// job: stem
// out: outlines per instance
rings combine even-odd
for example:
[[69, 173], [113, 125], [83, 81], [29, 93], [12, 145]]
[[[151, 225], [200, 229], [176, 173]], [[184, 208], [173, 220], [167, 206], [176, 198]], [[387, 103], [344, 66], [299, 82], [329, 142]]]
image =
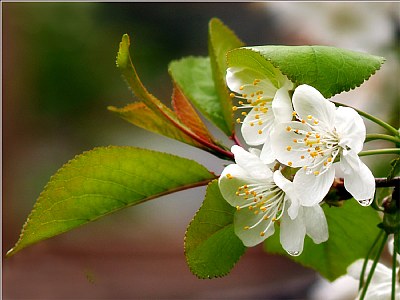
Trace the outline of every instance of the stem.
[[364, 277], [366, 269], [367, 264], [370, 256], [377, 243], [381, 237], [384, 232], [383, 230], [380, 230], [372, 245], [368, 251], [368, 252], [365, 258], [360, 276], [359, 289], [360, 290], [361, 290], [364, 284]]
[[369, 142], [369, 141], [381, 139], [379, 140], [385, 140], [390, 141], [396, 144], [398, 144], [400, 143], [400, 139], [396, 137], [390, 136], [392, 135], [380, 134], [367, 134], [366, 137], [365, 142]]
[[367, 156], [371, 155], [386, 154], [400, 154], [400, 148], [386, 148], [388, 149], [384, 149], [368, 150], [362, 151], [357, 155], [360, 156]]
[[384, 128], [390, 132], [395, 136], [400, 136], [400, 134], [398, 130], [389, 124], [367, 113], [357, 109], [348, 105], [333, 101], [332, 101], [336, 106], [340, 106], [349, 107], [355, 110], [362, 116], [379, 125]]
[[386, 178], [375, 178], [376, 187], [395, 187], [399, 185], [400, 183], [400, 177], [395, 177], [389, 180]]
[[382, 252], [386, 243], [388, 236], [388, 235], [386, 232], [385, 234], [377, 254], [374, 260], [372, 265], [365, 285], [360, 296], [360, 300], [364, 300], [368, 287], [370, 283], [377, 264], [380, 258]]
[[244, 147], [243, 146], [235, 133], [229, 138], [234, 141], [235, 144], [243, 148], [246, 148]]
[[392, 285], [391, 296], [391, 300], [395, 300], [396, 282], [396, 269], [397, 259], [396, 259], [398, 243], [399, 233], [396, 233], [394, 236], [393, 254], [392, 259]]

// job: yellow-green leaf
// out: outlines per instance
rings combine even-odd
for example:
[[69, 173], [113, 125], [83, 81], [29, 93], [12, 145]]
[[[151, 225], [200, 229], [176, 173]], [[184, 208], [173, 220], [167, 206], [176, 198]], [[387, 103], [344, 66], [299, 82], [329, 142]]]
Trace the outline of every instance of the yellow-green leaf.
[[134, 205], [174, 192], [206, 184], [216, 176], [196, 162], [191, 160], [164, 153], [131, 147], [103, 147], [94, 149], [78, 156], [63, 166], [51, 179], [39, 197], [23, 228], [19, 239], [15, 246], [6, 255], [10, 256], [30, 245], [60, 234], [126, 207]]
[[122, 108], [117, 108], [112, 106], [108, 107], [109, 110], [116, 113], [121, 117], [127, 121], [139, 127], [161, 135], [201, 148], [204, 147], [184, 133], [175, 126], [170, 122], [166, 121], [163, 117], [157, 114], [152, 110], [147, 107], [143, 102], [137, 102], [128, 105]]

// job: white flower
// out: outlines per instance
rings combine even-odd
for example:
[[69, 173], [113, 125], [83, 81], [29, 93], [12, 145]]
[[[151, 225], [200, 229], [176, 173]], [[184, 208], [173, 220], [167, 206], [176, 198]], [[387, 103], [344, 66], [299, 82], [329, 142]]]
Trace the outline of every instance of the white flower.
[[243, 241], [244, 245], [250, 247], [259, 244], [274, 233], [274, 224], [280, 219], [280, 240], [284, 249], [291, 255], [298, 255], [303, 251], [304, 238], [306, 234], [310, 236], [316, 244], [328, 240], [328, 231], [326, 219], [323, 210], [318, 204], [311, 207], [304, 207], [299, 204], [292, 182], [285, 178], [279, 170], [273, 172], [260, 160], [256, 148], [250, 153], [238, 146], [233, 146], [231, 150], [235, 156], [236, 164], [227, 165], [219, 179], [220, 190], [226, 201], [237, 209], [234, 218], [234, 227], [236, 235]]
[[306, 206], [311, 206], [323, 199], [334, 181], [335, 171], [332, 166], [336, 159], [341, 159], [338, 163], [344, 173], [344, 185], [347, 191], [362, 205], [369, 205], [374, 195], [375, 189], [375, 183], [374, 176], [366, 165], [359, 159], [358, 154], [362, 149], [366, 133], [364, 122], [355, 110], [347, 107], [335, 108], [334, 104], [324, 98], [319, 91], [309, 85], [301, 85], [294, 90], [293, 105], [299, 121], [294, 121], [276, 125], [272, 138], [272, 148], [278, 160], [282, 163], [292, 167], [303, 167], [296, 174], [293, 182], [295, 186], [302, 189], [301, 198], [301, 203]]
[[[231, 97], [236, 97], [240, 99], [239, 106], [233, 106], [234, 112], [239, 108], [251, 108], [250, 112], [243, 111], [240, 115], [245, 116], [241, 129], [242, 135], [246, 143], [253, 146], [264, 144], [261, 156], [262, 160], [267, 163], [272, 163], [275, 159], [272, 154], [270, 146], [270, 135], [276, 122], [286, 122], [291, 120], [293, 111], [290, 98], [288, 91], [293, 88], [293, 83], [287, 79], [287, 77], [280, 73], [278, 69], [274, 69], [274, 74], [267, 73], [247, 67], [230, 67], [227, 71], [226, 80], [227, 84], [231, 91], [237, 94], [231, 93]], [[242, 122], [239, 117], [236, 122], [240, 123]]]
[[[375, 270], [364, 299], [367, 300], [382, 300], [391, 299], [392, 281], [392, 269], [385, 266], [379, 262], [376, 266]], [[347, 273], [356, 280], [360, 280], [361, 271], [364, 261], [363, 259], [359, 259], [347, 268]], [[373, 261], [369, 260], [365, 271], [364, 278], [364, 282], [366, 280], [371, 268]], [[400, 299], [400, 285], [398, 277], [396, 280], [396, 290], [395, 299]], [[393, 239], [389, 243], [389, 249], [392, 255], [393, 253]], [[396, 268], [396, 274], [400, 273], [399, 272], [399, 267]], [[362, 289], [356, 299], [358, 300], [361, 294]], [[399, 256], [397, 256], [398, 263], [400, 263]]]

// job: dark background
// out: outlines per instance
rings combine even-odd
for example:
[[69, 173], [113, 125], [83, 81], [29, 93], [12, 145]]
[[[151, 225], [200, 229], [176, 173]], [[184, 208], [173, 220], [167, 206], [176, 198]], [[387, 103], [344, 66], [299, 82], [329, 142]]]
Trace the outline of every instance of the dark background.
[[[133, 59], [143, 81], [149, 90], [168, 104], [172, 87], [167, 71], [169, 61], [190, 55], [207, 56], [207, 22], [213, 17], [218, 17], [234, 31], [247, 45], [282, 44], [325, 44], [368, 52], [387, 57], [387, 62], [375, 76], [358, 90], [338, 96], [338, 100], [348, 103], [388, 120], [395, 126], [399, 126], [399, 67], [398, 44], [399, 26], [399, 3], [115, 3], [22, 3], [2, 2], [2, 51], [3, 183], [3, 255], [16, 241], [22, 226], [40, 192], [52, 174], [75, 155], [97, 146], [116, 145], [130, 145], [168, 152], [195, 159], [217, 173], [223, 169], [223, 162], [206, 153], [163, 137], [146, 132], [123, 121], [106, 110], [107, 105], [122, 106], [134, 100], [115, 66], [115, 58], [122, 33], [131, 35]], [[187, 225], [201, 204], [204, 188], [186, 191], [127, 209], [75, 230], [25, 249], [12, 258], [3, 260], [3, 299], [141, 299], [145, 298], [250, 299], [278, 299], [305, 298], [316, 278], [315, 273], [282, 257], [265, 254], [260, 246], [248, 250], [229, 276], [221, 279], [200, 280], [190, 273], [183, 254], [183, 237]], [[385, 165], [391, 157], [365, 160], [377, 176], [386, 176]], [[378, 128], [367, 123], [370, 132], [380, 132]]]

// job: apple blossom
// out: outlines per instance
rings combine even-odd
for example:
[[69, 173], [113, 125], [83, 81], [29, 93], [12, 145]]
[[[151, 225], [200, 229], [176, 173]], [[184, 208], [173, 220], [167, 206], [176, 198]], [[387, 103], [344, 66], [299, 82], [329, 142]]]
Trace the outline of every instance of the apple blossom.
[[271, 137], [274, 154], [280, 162], [294, 168], [302, 167], [295, 175], [294, 182], [295, 186], [301, 187], [301, 203], [306, 206], [311, 206], [321, 201], [328, 191], [334, 180], [335, 172], [333, 165], [337, 162], [344, 174], [344, 185], [348, 192], [362, 205], [369, 205], [374, 195], [375, 189], [375, 182], [373, 174], [365, 164], [359, 159], [358, 154], [362, 149], [366, 134], [365, 126], [362, 119], [354, 109], [346, 107], [336, 108], [334, 104], [324, 98], [319, 91], [309, 85], [301, 85], [295, 89], [292, 100], [297, 120], [276, 125]]
[[273, 172], [262, 161], [259, 157], [259, 150], [254, 149], [249, 152], [236, 145], [231, 148], [235, 156], [236, 164], [227, 165], [219, 179], [220, 190], [226, 201], [237, 209], [234, 218], [234, 227], [236, 235], [243, 241], [244, 245], [249, 247], [257, 245], [275, 232], [274, 224], [280, 221], [280, 240], [284, 249], [291, 255], [300, 255], [303, 249], [305, 234], [309, 235], [316, 244], [328, 240], [328, 231], [326, 219], [322, 208], [317, 204], [310, 207], [305, 207], [300, 204], [297, 198], [293, 183], [284, 177], [279, 169]]
[[[233, 111], [240, 109], [251, 109], [250, 112], [244, 111], [240, 113], [244, 117], [243, 123], [240, 117], [236, 121], [243, 124], [241, 127], [242, 136], [248, 145], [256, 146], [263, 144], [263, 149], [261, 155], [262, 160], [267, 163], [273, 162], [275, 158], [272, 154], [270, 146], [270, 135], [276, 122], [286, 122], [291, 120], [293, 109], [288, 91], [293, 88], [293, 83], [276, 69], [274, 74], [264, 73], [261, 71], [243, 67], [230, 67], [227, 71], [226, 80], [228, 87], [235, 93], [231, 93], [231, 97], [235, 97], [240, 99], [239, 106], [233, 106]], [[269, 78], [273, 77], [273, 81]]]

